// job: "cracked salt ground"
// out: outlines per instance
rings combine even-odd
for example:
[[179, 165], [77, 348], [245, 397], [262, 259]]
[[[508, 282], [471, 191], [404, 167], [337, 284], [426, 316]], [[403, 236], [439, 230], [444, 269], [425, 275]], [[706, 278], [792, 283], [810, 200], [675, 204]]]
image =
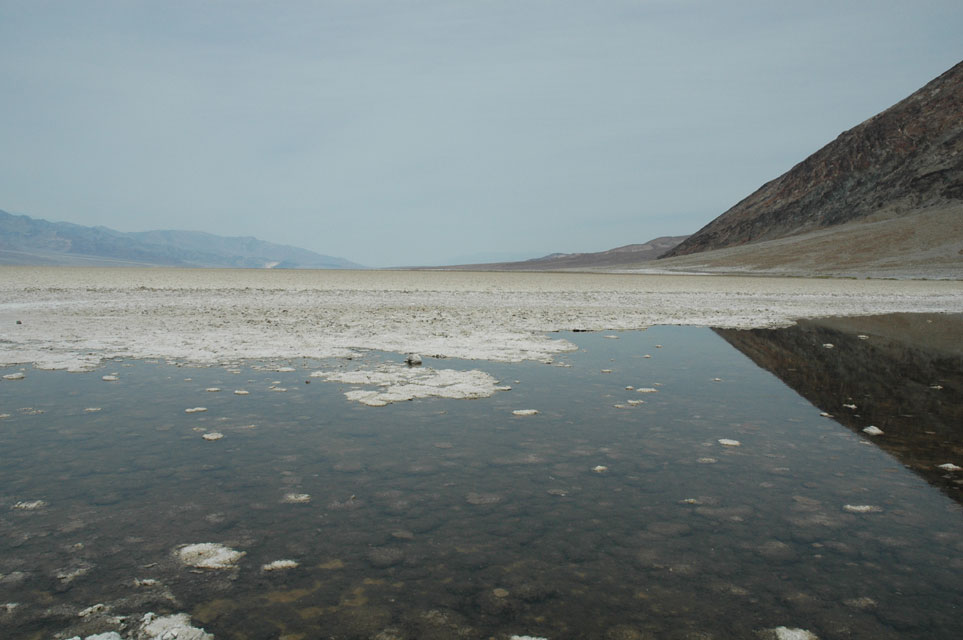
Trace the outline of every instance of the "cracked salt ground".
[[[404, 355], [372, 353], [353, 361], [295, 361], [290, 372], [242, 370], [248, 388], [261, 391], [277, 380], [287, 394], [205, 394], [208, 413], [183, 413], [206, 387], [239, 387], [222, 368], [193, 369], [191, 383], [164, 364], [127, 367], [122, 385], [106, 385], [93, 375], [38, 371], [17, 384], [18, 400], [0, 429], [0, 449], [19, 451], [0, 465], [0, 601], [19, 605], [0, 609], [0, 637], [84, 637], [106, 633], [137, 640], [145, 613], [182, 614], [182, 624], [215, 637], [506, 638], [777, 637], [956, 638], [962, 518], [960, 508], [876, 446], [895, 437], [885, 421], [886, 436], [860, 447], [866, 436], [823, 417], [783, 384], [739, 355], [708, 330], [654, 327], [643, 333], [624, 332], [616, 342], [598, 334], [560, 335], [585, 350], [570, 355], [573, 367], [447, 360], [444, 369], [482, 370], [496, 380], [518, 380], [513, 391], [467, 401], [428, 397], [371, 410], [345, 398], [348, 382], [303, 385], [307, 371], [379, 367]], [[185, 564], [178, 553], [190, 542], [241, 555], [221, 569]], [[623, 387], [655, 379], [665, 386], [628, 412], [610, 406], [630, 394]], [[216, 426], [230, 437], [208, 447], [195, 429]], [[18, 501], [42, 500], [50, 505], [31, 512], [10, 508]], [[657, 363], [639, 356], [656, 342], [663, 344]], [[725, 371], [726, 384], [709, 384], [704, 372]], [[617, 348], [617, 374], [598, 373], [611, 357]], [[519, 407], [539, 407], [537, 418], [515, 418]], [[935, 468], [953, 461], [943, 452], [929, 466]], [[725, 448], [719, 439], [739, 439], [741, 448]], [[952, 384], [944, 382], [943, 397], [955, 398]], [[56, 468], [56, 474], [34, 473], [43, 464]], [[16, 411], [17, 406], [31, 406], [45, 414]], [[105, 610], [77, 615], [99, 602]], [[845, 505], [881, 510], [850, 512]], [[84, 414], [86, 403], [105, 409]]]

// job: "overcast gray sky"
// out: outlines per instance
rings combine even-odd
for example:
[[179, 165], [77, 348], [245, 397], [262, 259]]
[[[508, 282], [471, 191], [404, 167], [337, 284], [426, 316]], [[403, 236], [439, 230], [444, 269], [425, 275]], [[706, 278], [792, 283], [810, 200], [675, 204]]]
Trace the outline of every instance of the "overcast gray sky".
[[963, 1], [686, 1], [366, 0], [280, 2], [0, 0], [0, 209], [52, 220], [131, 231], [170, 228], [253, 236], [379, 266], [602, 250], [659, 236], [691, 233], [852, 126], [896, 102], [963, 59]]

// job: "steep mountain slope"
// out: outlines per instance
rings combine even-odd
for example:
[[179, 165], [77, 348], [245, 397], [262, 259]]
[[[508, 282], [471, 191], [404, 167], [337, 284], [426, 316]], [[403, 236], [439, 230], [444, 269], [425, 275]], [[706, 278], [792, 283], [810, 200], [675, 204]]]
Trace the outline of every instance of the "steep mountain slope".
[[633, 266], [639, 263], [652, 260], [683, 241], [688, 236], [675, 236], [671, 237], [660, 237], [641, 244], [631, 244], [605, 251], [589, 253], [558, 253], [524, 261], [452, 266], [443, 269], [477, 269], [507, 271], [542, 271], [596, 269], [614, 269]]
[[45, 264], [49, 265], [230, 267], [239, 268], [357, 268], [361, 266], [343, 259], [319, 254], [304, 249], [265, 242], [252, 237], [226, 237], [199, 232], [183, 231], [158, 231], [123, 233], [104, 227], [90, 227], [66, 223], [55, 223], [22, 215], [14, 215], [0, 210], [0, 264]]
[[[904, 100], [843, 134], [780, 177], [766, 184], [663, 256], [671, 257], [789, 237], [852, 222], [885, 220], [908, 216], [932, 209], [955, 210], [963, 217], [963, 66], [961, 62]], [[876, 251], [885, 254], [886, 246], [877, 246]]]

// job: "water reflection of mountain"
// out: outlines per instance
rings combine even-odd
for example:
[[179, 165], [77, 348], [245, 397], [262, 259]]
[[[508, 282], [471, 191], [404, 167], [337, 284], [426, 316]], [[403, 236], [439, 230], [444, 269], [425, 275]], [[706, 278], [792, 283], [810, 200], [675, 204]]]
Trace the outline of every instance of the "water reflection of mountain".
[[883, 430], [883, 436], [866, 437], [959, 502], [963, 504], [963, 472], [949, 472], [937, 467], [949, 462], [963, 467], [963, 315], [897, 314], [882, 316], [805, 320], [790, 328], [774, 330], [715, 330], [718, 334], [760, 366], [767, 369], [816, 406], [832, 415], [839, 423], [860, 434], [870, 424]]

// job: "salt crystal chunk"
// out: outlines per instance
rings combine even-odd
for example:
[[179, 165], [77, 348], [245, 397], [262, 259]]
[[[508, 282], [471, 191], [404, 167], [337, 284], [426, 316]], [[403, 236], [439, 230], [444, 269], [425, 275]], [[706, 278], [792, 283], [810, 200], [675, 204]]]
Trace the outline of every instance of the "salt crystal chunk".
[[517, 416], [532, 416], [538, 414], [538, 410], [532, 409], [521, 409], [517, 410], [514, 410], [512, 413]]
[[843, 506], [843, 510], [852, 513], [864, 514], [867, 513], [879, 513], [883, 511], [881, 507], [873, 505], [853, 505], [847, 504]]
[[31, 511], [45, 507], [48, 503], [43, 500], [34, 500], [30, 501], [19, 501], [12, 506], [13, 509]]

